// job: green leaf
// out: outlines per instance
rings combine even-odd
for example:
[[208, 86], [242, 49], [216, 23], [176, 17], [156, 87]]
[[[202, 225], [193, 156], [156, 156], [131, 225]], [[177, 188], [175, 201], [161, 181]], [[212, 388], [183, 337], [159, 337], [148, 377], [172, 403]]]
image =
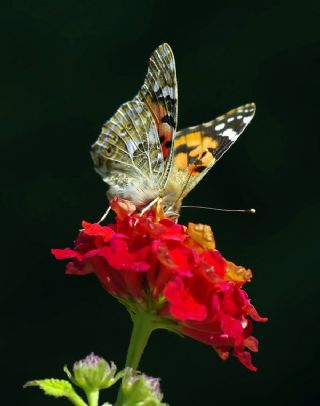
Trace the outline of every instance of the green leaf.
[[36, 380], [27, 382], [24, 386], [25, 387], [38, 386], [48, 395], [59, 397], [68, 395], [69, 393], [73, 391], [73, 387], [72, 386], [68, 381], [56, 379], [45, 379], [43, 380]]
[[75, 391], [71, 384], [67, 381], [58, 379], [50, 378], [52, 379], [36, 380], [27, 382], [23, 388], [36, 386], [43, 390], [45, 394], [56, 397], [66, 397], [76, 406], [88, 406], [79, 395]]

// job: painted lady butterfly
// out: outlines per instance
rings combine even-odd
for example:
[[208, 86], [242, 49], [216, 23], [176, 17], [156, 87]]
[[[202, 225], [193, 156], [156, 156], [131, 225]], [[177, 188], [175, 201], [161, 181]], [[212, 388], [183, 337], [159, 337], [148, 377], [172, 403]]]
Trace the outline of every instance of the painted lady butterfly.
[[164, 43], [155, 50], [150, 58], [148, 71], [143, 85], [134, 99], [121, 105], [112, 118], [105, 123], [97, 140], [92, 146], [91, 154], [94, 162], [95, 169], [109, 186], [106, 196], [110, 199], [116, 196], [132, 201], [138, 208], [142, 209], [158, 198], [162, 198], [166, 215], [177, 216], [183, 199], [195, 186], [237, 139], [254, 116], [256, 106], [252, 103], [241, 106], [209, 122], [176, 132], [177, 122], [177, 105], [178, 95], [174, 56], [169, 45]]

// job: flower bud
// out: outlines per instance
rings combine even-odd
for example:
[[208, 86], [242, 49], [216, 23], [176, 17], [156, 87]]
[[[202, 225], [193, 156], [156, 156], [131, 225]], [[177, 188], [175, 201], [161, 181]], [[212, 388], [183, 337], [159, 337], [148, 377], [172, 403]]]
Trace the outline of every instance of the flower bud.
[[68, 376], [71, 381], [76, 385], [83, 389], [85, 392], [96, 391], [101, 389], [105, 389], [111, 386], [118, 380], [120, 376], [115, 376], [116, 370], [116, 366], [112, 361], [110, 364], [102, 358], [98, 356], [92, 353], [83, 359], [73, 364], [73, 376], [69, 371], [66, 366], [64, 369]]
[[130, 368], [126, 368], [122, 381], [122, 389], [124, 396], [124, 400], [121, 406], [130, 406], [134, 405], [145, 406], [164, 406], [167, 405], [161, 402], [163, 395], [160, 390], [160, 386], [159, 379], [157, 378], [150, 377], [144, 374], [142, 374]]

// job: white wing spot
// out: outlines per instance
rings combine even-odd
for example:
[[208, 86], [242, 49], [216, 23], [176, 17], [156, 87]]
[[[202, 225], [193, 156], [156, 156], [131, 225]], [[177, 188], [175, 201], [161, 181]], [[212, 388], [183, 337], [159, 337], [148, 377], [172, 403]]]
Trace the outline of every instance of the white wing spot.
[[238, 120], [242, 119], [243, 116], [242, 115], [238, 115], [237, 118], [238, 119], [240, 119]]
[[174, 98], [173, 95], [173, 88], [167, 85], [168, 86], [166, 86], [162, 88], [162, 92], [164, 96], [169, 96], [173, 99]]
[[208, 127], [212, 126], [212, 122], [207, 122], [203, 124], [204, 127]]
[[136, 144], [132, 141], [129, 139], [130, 140], [126, 140], [125, 142], [129, 155], [132, 157], [137, 148]]
[[216, 124], [215, 129], [217, 131], [221, 130], [225, 127], [225, 123], [222, 123], [217, 125]]
[[238, 138], [239, 134], [232, 129], [230, 128], [227, 129], [223, 131], [222, 136], [227, 137], [232, 141], [234, 141]]
[[227, 119], [227, 122], [232, 122], [234, 119], [234, 117], [231, 117]]
[[251, 121], [252, 117], [250, 116], [248, 117], [244, 117], [243, 120], [244, 123], [247, 124]]

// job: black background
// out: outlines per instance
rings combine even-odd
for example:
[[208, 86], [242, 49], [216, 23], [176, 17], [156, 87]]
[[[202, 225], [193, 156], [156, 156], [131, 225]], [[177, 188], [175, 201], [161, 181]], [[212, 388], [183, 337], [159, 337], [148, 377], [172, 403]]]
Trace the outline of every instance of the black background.
[[4, 262], [1, 272], [1, 353], [2, 395], [10, 405], [68, 405], [67, 401], [50, 398], [35, 390], [22, 390], [22, 384], [31, 378], [63, 377], [62, 366], [79, 359], [92, 351], [123, 366], [131, 327], [125, 309], [103, 291], [94, 277], [64, 276], [64, 265], [51, 257], [49, 248], [70, 246], [82, 219], [96, 221], [106, 208], [105, 187], [93, 170], [88, 150], [99, 133], [102, 123], [111, 116], [120, 104], [135, 95], [143, 81], [150, 52], [165, 40], [172, 46], [176, 59], [179, 88], [179, 128], [209, 120], [243, 103], [254, 101], [257, 105], [257, 114], [245, 133], [184, 203], [230, 208], [256, 208], [257, 215], [216, 214], [199, 210], [184, 210], [180, 221], [206, 222], [213, 227], [219, 248], [226, 258], [253, 269], [255, 279], [246, 288], [260, 313], [270, 317], [269, 323], [255, 326], [255, 335], [260, 339], [260, 352], [254, 355], [254, 363], [260, 368], [257, 373], [247, 371], [234, 357], [223, 363], [209, 347], [187, 338], [183, 339], [163, 331], [154, 333], [141, 363], [141, 369], [148, 374], [161, 377], [165, 400], [171, 405], [306, 405], [315, 404], [318, 392], [319, 314], [319, 220], [318, 179], [314, 176], [319, 164], [320, 5], [318, 1], [214, 1], [208, 2], [134, 1], [44, 1], [17, 0], [2, 4], [0, 19], [1, 57], [1, 122], [2, 206], [1, 214]]

